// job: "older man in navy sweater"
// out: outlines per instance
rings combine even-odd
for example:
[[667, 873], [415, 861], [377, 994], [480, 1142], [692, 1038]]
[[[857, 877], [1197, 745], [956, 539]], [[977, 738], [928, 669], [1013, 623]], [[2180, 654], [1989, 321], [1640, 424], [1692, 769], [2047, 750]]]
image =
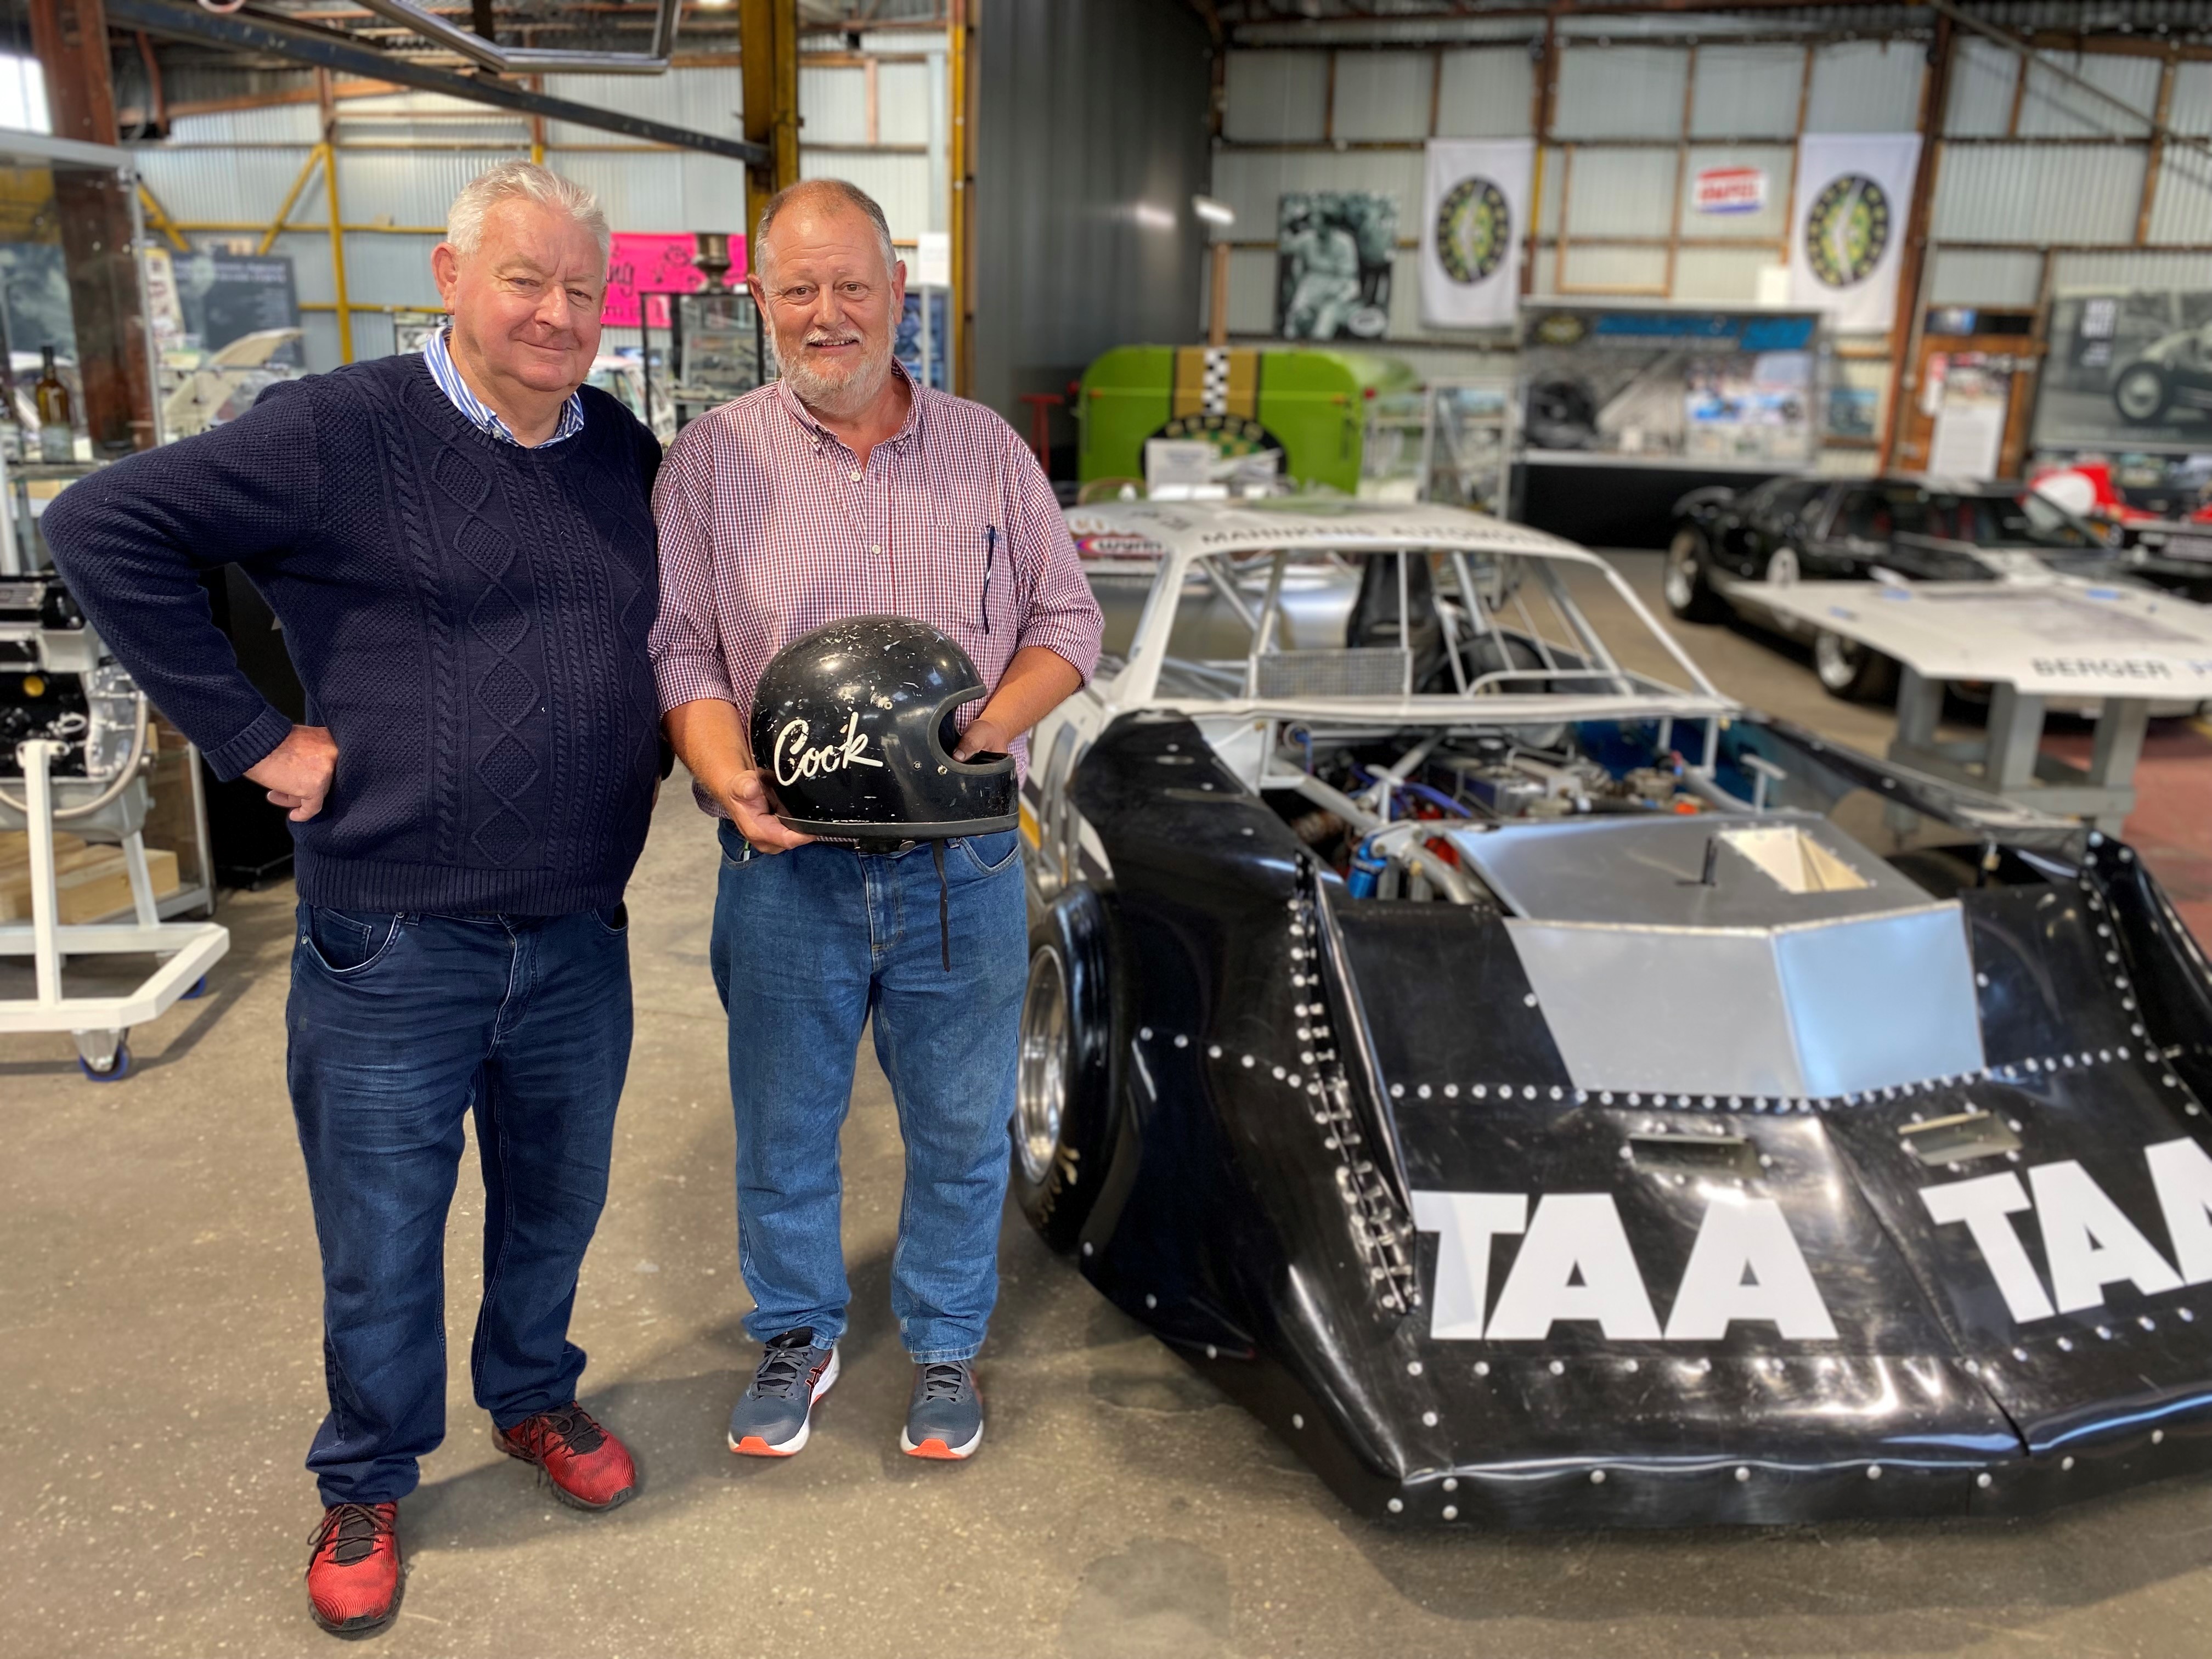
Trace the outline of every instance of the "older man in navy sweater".
[[[623, 891], [645, 839], [658, 766], [657, 696], [646, 646], [659, 599], [650, 492], [659, 458], [656, 441], [617, 401], [583, 386], [597, 345], [610, 236], [590, 193], [537, 166], [498, 167], [458, 198], [432, 266], [453, 320], [429, 349], [273, 387], [234, 423], [100, 471], [59, 496], [43, 522], [58, 563], [87, 613], [155, 703], [199, 745], [219, 775], [257, 781], [293, 820], [300, 903], [288, 1015], [289, 1079], [322, 1254], [328, 1413], [308, 1453], [325, 1508], [307, 1572], [312, 1613], [325, 1629], [356, 1634], [391, 1618], [398, 1593], [397, 1505], [444, 1434], [443, 1231], [472, 1110], [487, 1195], [483, 1297], [471, 1356], [473, 1387], [505, 1452], [542, 1467], [557, 1498], [587, 1510], [613, 1508], [635, 1487], [629, 1452], [575, 1402], [585, 1355], [565, 1339], [582, 1258], [601, 1209], [632, 1024]], [[200, 575], [238, 562], [270, 600], [308, 697], [310, 725], [293, 726], [254, 690], [211, 618]]]

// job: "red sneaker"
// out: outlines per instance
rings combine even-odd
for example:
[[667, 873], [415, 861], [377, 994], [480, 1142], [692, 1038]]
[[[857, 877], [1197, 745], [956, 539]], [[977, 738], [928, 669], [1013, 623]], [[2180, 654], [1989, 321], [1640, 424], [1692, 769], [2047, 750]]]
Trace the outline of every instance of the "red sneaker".
[[306, 1576], [313, 1618], [325, 1632], [351, 1636], [378, 1629], [391, 1620], [397, 1608], [400, 1583], [400, 1558], [396, 1533], [397, 1504], [363, 1504], [349, 1503], [326, 1507], [323, 1520], [312, 1539], [313, 1551]]
[[567, 1406], [538, 1414], [495, 1434], [495, 1443], [510, 1455], [544, 1468], [559, 1500], [578, 1509], [600, 1512], [617, 1506], [633, 1496], [635, 1484], [635, 1465], [624, 1445], [573, 1401]]

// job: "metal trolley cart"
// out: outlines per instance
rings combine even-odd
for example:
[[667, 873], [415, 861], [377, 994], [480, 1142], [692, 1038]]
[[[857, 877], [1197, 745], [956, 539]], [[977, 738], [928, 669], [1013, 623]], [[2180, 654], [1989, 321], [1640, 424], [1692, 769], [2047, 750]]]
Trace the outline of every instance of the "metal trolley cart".
[[[128, 1031], [204, 988], [206, 971], [228, 950], [228, 931], [212, 921], [165, 921], [162, 912], [209, 904], [211, 891], [180, 892], [163, 901], [155, 888], [143, 834], [151, 804], [152, 714], [144, 695], [108, 654], [52, 572], [27, 570], [27, 515], [0, 512], [0, 831], [27, 831], [30, 921], [0, 921], [0, 956], [32, 957], [36, 981], [33, 996], [0, 1000], [0, 1031], [70, 1031], [85, 1074], [96, 1082], [119, 1079], [131, 1069]], [[64, 921], [56, 836], [63, 832], [119, 844], [127, 872], [131, 920]], [[160, 960], [149, 976], [123, 994], [66, 995], [62, 974], [70, 957], [150, 954]], [[200, 881], [207, 881], [204, 822], [198, 825]], [[187, 787], [198, 779], [197, 758], [187, 754]]]

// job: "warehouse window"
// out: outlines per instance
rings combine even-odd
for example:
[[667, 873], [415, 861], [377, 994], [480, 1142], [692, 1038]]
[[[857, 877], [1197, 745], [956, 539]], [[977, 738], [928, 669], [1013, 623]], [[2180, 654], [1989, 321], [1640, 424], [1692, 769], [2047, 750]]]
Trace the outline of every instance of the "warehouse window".
[[52, 132], [42, 70], [34, 58], [0, 52], [0, 127], [44, 133]]

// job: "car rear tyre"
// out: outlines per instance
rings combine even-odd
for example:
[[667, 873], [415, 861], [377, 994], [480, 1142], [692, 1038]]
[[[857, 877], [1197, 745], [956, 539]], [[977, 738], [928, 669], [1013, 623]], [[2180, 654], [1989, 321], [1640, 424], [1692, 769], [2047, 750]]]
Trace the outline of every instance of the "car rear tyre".
[[2124, 420], [2140, 424], [2155, 422], [2165, 413], [2170, 395], [2164, 374], [2153, 364], [2139, 364], [2124, 370], [2113, 385], [2112, 397], [2117, 410]]
[[1096, 894], [1080, 886], [1064, 892], [1031, 930], [1030, 975], [1021, 1016], [1010, 1181], [1018, 1201], [1032, 1225], [1057, 1251], [1072, 1249], [1099, 1194], [1111, 1146], [1111, 1014], [1104, 915]]
[[1899, 666], [1895, 659], [1825, 629], [1815, 635], [1813, 653], [1816, 674], [1826, 691], [1844, 701], [1869, 702], [1884, 702], [1895, 694]]
[[1696, 529], [1686, 527], [1677, 532], [1668, 549], [1663, 585], [1664, 598], [1670, 612], [1680, 619], [1697, 623], [1714, 623], [1724, 618], [1725, 604], [1711, 587], [1705, 575], [1703, 538]]

